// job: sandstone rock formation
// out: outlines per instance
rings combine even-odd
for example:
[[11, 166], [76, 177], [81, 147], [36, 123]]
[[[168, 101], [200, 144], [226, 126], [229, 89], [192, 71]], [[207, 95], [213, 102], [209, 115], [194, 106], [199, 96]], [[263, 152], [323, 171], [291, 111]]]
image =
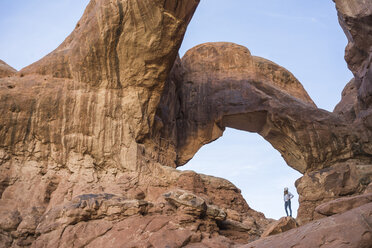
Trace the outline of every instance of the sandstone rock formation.
[[371, 164], [366, 163], [356, 160], [350, 160], [352, 161], [341, 163], [336, 163], [330, 167], [323, 169], [307, 173], [302, 177], [296, 181], [296, 187], [300, 197], [299, 196], [300, 207], [298, 210], [298, 217], [297, 219], [300, 224], [306, 223], [312, 220], [324, 217], [315, 211], [315, 208], [319, 205], [344, 196], [358, 195], [364, 192], [372, 179], [372, 169]]
[[290, 230], [284, 233], [264, 238], [241, 247], [248, 248], [263, 248], [272, 247], [281, 248], [294, 247], [303, 248], [312, 247], [337, 248], [348, 247], [369, 248], [372, 242], [372, 231], [371, 227], [372, 221], [372, 203], [370, 203], [357, 208], [356, 208], [343, 214], [321, 219], [307, 224], [295, 229]]
[[176, 91], [179, 92], [181, 116], [177, 117], [178, 155], [177, 164], [182, 165], [192, 157], [200, 147], [220, 137], [225, 127], [231, 127], [251, 132], [257, 132], [273, 145], [282, 155], [288, 165], [303, 173], [328, 167], [339, 161], [343, 161], [357, 157], [370, 163], [372, 151], [368, 141], [363, 141], [361, 137], [370, 137], [370, 131], [363, 129], [358, 125], [351, 125], [338, 115], [316, 108], [299, 82], [288, 71], [269, 61], [252, 56], [248, 49], [231, 43], [208, 43], [195, 47], [187, 52], [181, 62], [183, 76]]
[[343, 213], [349, 210], [363, 205], [372, 202], [372, 193], [368, 193], [370, 194], [364, 194], [351, 197], [345, 197], [339, 198], [335, 200], [327, 202], [316, 207], [315, 211], [323, 215], [328, 216], [336, 214]]
[[[169, 151], [169, 147], [176, 147], [171, 158], [176, 158], [176, 165], [187, 163], [201, 146], [219, 138], [227, 126], [260, 134], [276, 148], [291, 167], [306, 175], [295, 183], [300, 195], [299, 223], [304, 223], [320, 217], [315, 213], [315, 206], [345, 195], [360, 194], [372, 180], [371, 153], [370, 139], [371, 131], [361, 124], [360, 116], [356, 118], [352, 111], [357, 101], [347, 92], [353, 92], [353, 87], [349, 84], [342, 102], [337, 107], [334, 114], [317, 108], [310, 99], [299, 82], [288, 71], [269, 61], [252, 56], [247, 48], [231, 43], [206, 43], [189, 50], [181, 60], [177, 61], [165, 88], [157, 114], [156, 122], [161, 124], [152, 133], [161, 133], [155, 139], [160, 143], [168, 143], [163, 150]], [[174, 98], [180, 99], [174, 103]], [[158, 132], [161, 128], [167, 130]]]
[[[370, 4], [363, 1], [349, 1], [335, 0], [341, 22], [350, 40], [347, 52], [347, 60], [355, 76], [344, 90], [342, 100], [333, 113], [318, 109], [295, 77], [289, 72], [273, 62], [251, 55], [247, 48], [231, 43], [205, 43], [192, 49], [181, 59], [176, 56], [187, 26], [198, 4], [199, 0], [117, 0], [92, 0], [71, 35], [54, 51], [39, 61], [17, 72], [5, 64], [0, 63], [0, 247], [231, 247], [238, 244], [246, 244], [259, 238], [272, 221], [249, 207], [236, 187], [224, 179], [174, 169], [190, 160], [200, 147], [220, 137], [226, 126], [260, 134], [280, 152], [288, 165], [304, 174], [296, 183], [300, 198], [298, 222], [306, 225], [286, 233], [290, 240], [280, 234], [254, 242], [249, 247], [286, 247], [309, 244], [315, 247], [340, 247], [343, 243], [351, 247], [363, 247], [371, 241], [371, 204], [361, 200], [357, 205], [337, 198], [347, 196], [351, 199], [365, 199], [359, 195], [370, 192], [372, 179], [372, 142], [370, 98]], [[323, 202], [330, 210], [335, 203], [342, 211], [320, 210]], [[329, 212], [347, 212], [326, 217]]]
[[14, 75], [17, 71], [13, 68], [4, 62], [5, 61], [0, 60], [0, 78], [6, 77]]
[[[372, 69], [371, 65], [372, 61], [371, 55], [372, 47], [372, 34], [371, 30], [372, 22], [372, 4], [370, 1], [358, 0], [354, 1], [342, 0], [333, 0], [336, 4], [340, 24], [344, 31], [348, 40], [348, 44], [345, 53], [345, 58], [348, 64], [349, 68], [353, 73], [355, 77], [355, 84], [358, 91], [358, 98], [360, 102], [360, 107], [362, 112], [366, 111], [367, 113], [359, 113], [361, 114], [371, 116], [370, 115], [368, 110], [371, 103], [372, 89], [371, 83], [372, 81]], [[369, 118], [364, 123], [370, 126], [370, 116]]]
[[[365, 133], [357, 139], [367, 140], [365, 148], [355, 144], [351, 144], [351, 150], [358, 149], [366, 150], [370, 155], [370, 145], [371, 129], [371, 92], [372, 79], [371, 75], [372, 33], [372, 3], [369, 1], [358, 0], [354, 1], [334, 0], [338, 13], [340, 24], [344, 31], [349, 41], [345, 51], [345, 59], [354, 75], [354, 79], [349, 82], [342, 93], [342, 100], [335, 108], [334, 113], [350, 124], [350, 128], [358, 128], [360, 132]], [[367, 190], [366, 188], [371, 181], [372, 175], [370, 160], [361, 161], [359, 155], [355, 155], [352, 159], [345, 163], [345, 161], [335, 163], [326, 169], [316, 170], [305, 174], [305, 176], [296, 182], [296, 186], [300, 195], [300, 218], [299, 222], [306, 222], [315, 218], [320, 218], [314, 207], [322, 203], [345, 196], [358, 195]], [[313, 185], [321, 185], [320, 190]]]
[[261, 236], [261, 237], [265, 237], [277, 234], [282, 233], [287, 231], [298, 227], [299, 226], [295, 219], [291, 217], [282, 217], [277, 221], [269, 225], [267, 229], [265, 230]]

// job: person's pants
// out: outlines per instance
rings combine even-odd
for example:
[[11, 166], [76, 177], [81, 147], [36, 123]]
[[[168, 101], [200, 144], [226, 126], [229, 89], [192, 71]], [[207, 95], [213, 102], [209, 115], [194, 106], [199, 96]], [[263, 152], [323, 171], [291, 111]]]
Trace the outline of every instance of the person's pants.
[[289, 208], [290, 212], [290, 216], [292, 217], [291, 201], [291, 200], [289, 200], [285, 202], [285, 210], [288, 217], [288, 213], [287, 208]]

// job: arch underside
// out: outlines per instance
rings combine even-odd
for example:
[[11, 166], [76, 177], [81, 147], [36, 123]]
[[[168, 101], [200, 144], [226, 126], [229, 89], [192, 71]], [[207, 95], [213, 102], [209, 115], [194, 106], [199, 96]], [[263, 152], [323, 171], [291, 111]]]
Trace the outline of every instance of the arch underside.
[[[370, 152], [360, 139], [363, 132], [358, 125], [348, 122], [340, 115], [317, 108], [296, 78], [288, 71], [270, 61], [251, 55], [248, 49], [231, 43], [206, 43], [189, 50], [181, 60], [176, 62], [177, 68], [173, 69], [171, 79], [167, 81], [173, 85], [173, 94], [178, 96], [177, 106], [172, 109], [177, 112], [174, 116], [176, 124], [171, 127], [164, 126], [163, 129], [176, 128], [176, 140], [177, 166], [181, 166], [191, 159], [201, 146], [219, 138], [226, 127], [257, 133], [270, 143], [273, 147], [279, 151], [289, 166], [302, 173], [327, 167], [338, 161], [344, 161], [354, 157], [364, 157], [368, 159]], [[163, 96], [169, 94], [169, 90], [166, 89]], [[160, 108], [165, 104], [170, 105], [161, 101]], [[168, 120], [162, 123], [170, 123]]]

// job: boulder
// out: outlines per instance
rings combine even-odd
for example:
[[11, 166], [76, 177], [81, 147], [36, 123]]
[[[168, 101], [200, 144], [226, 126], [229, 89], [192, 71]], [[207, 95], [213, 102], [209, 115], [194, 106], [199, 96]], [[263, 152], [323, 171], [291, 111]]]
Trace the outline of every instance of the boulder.
[[221, 209], [215, 205], [210, 205], [206, 204], [205, 200], [198, 196], [189, 192], [182, 190], [176, 190], [174, 191], [168, 192], [164, 194], [165, 199], [171, 204], [177, 207], [181, 212], [191, 215], [201, 217], [207, 216], [208, 217], [215, 220], [222, 221], [226, 219], [227, 214]]
[[285, 232], [294, 228], [296, 228], [299, 226], [294, 218], [290, 217], [283, 217], [276, 221], [268, 226], [268, 227], [263, 233], [261, 236], [261, 237], [265, 237], [269, 236], [274, 235]]

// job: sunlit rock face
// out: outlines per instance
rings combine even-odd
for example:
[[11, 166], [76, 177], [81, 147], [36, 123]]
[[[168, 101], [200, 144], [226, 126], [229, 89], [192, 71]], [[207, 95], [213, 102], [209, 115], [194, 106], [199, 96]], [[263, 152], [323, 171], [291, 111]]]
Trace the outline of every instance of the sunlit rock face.
[[292, 229], [284, 233], [264, 238], [240, 247], [245, 248], [259, 248], [274, 247], [278, 248], [295, 247], [320, 247], [335, 248], [342, 247], [365, 248], [370, 247], [372, 239], [371, 234], [371, 227], [369, 226], [372, 222], [372, 203], [368, 203], [358, 208], [353, 209], [342, 214], [328, 217], [307, 224], [295, 229]]
[[[368, 243], [371, 235], [362, 223], [370, 223], [369, 195], [360, 197], [357, 204], [334, 201], [341, 197], [371, 193], [371, 131], [368, 127], [368, 98], [363, 97], [360, 78], [369, 78], [362, 73], [345, 88], [342, 100], [333, 113], [318, 109], [295, 77], [285, 69], [270, 61], [251, 55], [247, 48], [233, 43], [205, 43], [190, 49], [182, 59], [176, 56], [187, 26], [198, 4], [198, 0], [117, 0], [92, 0], [75, 29], [57, 49], [42, 59], [18, 72], [0, 60], [0, 247], [229, 247], [257, 240], [272, 221], [248, 206], [239, 189], [226, 180], [189, 171], [182, 172], [174, 168], [190, 160], [201, 146], [220, 137], [226, 126], [260, 134], [280, 152], [288, 165], [304, 174], [296, 183], [300, 198], [298, 222], [305, 225], [283, 243], [287, 248], [297, 242], [296, 233], [306, 234], [299, 242], [309, 242], [317, 248], [329, 243], [316, 243], [319, 237], [334, 229], [341, 234], [350, 229], [349, 220], [358, 218], [353, 224], [353, 232], [334, 239], [340, 242], [349, 242], [353, 248]], [[326, 217], [325, 205], [336, 209], [347, 209], [343, 214]], [[273, 236], [261, 242], [273, 242], [271, 247], [280, 247], [281, 239]], [[339, 8], [340, 12], [349, 5], [345, 1]], [[355, 23], [369, 24], [356, 17]], [[353, 38], [369, 34], [356, 32]], [[312, 228], [324, 222], [322, 229]], [[315, 232], [307, 235], [308, 226]]]
[[[6, 65], [1, 64], [0, 95], [0, 207], [0, 245], [7, 247], [69, 247], [78, 246], [101, 247], [105, 246], [116, 247], [179, 247], [191, 243], [223, 243], [230, 245], [236, 242], [244, 243], [258, 238], [269, 221], [262, 214], [251, 209], [235, 186], [224, 179], [175, 170], [175, 145], [167, 147], [154, 139], [158, 134], [157, 130], [172, 131], [160, 127], [155, 115], [163, 92], [170, 87], [166, 82], [175, 61], [186, 28], [199, 1], [147, 1], [125, 0], [117, 1], [99, 0], [90, 2], [83, 16], [70, 36], [54, 51], [39, 61], [17, 72]], [[181, 196], [182, 205], [172, 204], [167, 194]], [[204, 208], [195, 207], [193, 199], [197, 199]], [[163, 158], [157, 149], [166, 150]]]
[[7, 77], [14, 75], [16, 72], [16, 70], [4, 62], [5, 61], [0, 60], [0, 78]]

